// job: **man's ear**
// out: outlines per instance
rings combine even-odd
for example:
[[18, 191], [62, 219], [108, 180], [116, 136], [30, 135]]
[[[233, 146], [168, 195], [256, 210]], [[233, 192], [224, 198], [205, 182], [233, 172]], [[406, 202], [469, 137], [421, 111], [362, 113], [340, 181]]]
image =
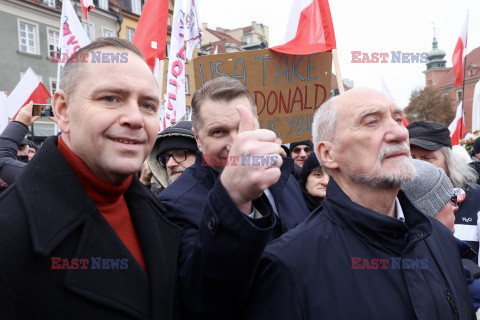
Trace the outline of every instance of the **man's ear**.
[[199, 138], [194, 128], [192, 128], [192, 130], [194, 134], [198, 149], [203, 153], [203, 146], [200, 139]]
[[323, 166], [326, 168], [333, 170], [338, 168], [338, 164], [335, 160], [335, 146], [332, 142], [328, 141], [321, 141], [317, 146], [317, 153]]
[[68, 97], [66, 93], [62, 90], [56, 90], [54, 96], [52, 100], [52, 106], [55, 118], [56, 118], [58, 126], [60, 131], [68, 134], [70, 130], [70, 121], [69, 117], [70, 117], [68, 102]]

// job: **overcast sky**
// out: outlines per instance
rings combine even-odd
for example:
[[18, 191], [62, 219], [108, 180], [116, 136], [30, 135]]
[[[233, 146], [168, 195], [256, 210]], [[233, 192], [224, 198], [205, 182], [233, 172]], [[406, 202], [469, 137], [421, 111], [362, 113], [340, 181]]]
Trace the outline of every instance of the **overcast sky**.
[[[410, 0], [396, 1], [374, 0], [329, 0], [335, 31], [342, 77], [353, 80], [355, 87], [365, 86], [377, 89], [381, 88], [381, 76], [384, 80], [396, 103], [401, 107], [407, 107], [411, 91], [418, 86], [424, 86], [425, 82], [423, 72], [426, 68], [425, 63], [391, 64], [391, 54], [388, 63], [369, 64], [352, 63], [352, 51], [360, 51], [369, 53], [398, 51], [420, 53], [432, 50], [433, 26], [435, 26], [439, 48], [446, 52], [447, 67], [452, 67], [451, 56], [464, 22], [467, 8], [470, 14], [467, 52], [480, 46], [480, 4], [478, 0]], [[252, 21], [269, 26], [270, 46], [282, 44], [286, 23], [290, 10], [292, 0], [230, 0], [226, 1], [210, 0], [197, 0], [200, 20], [208, 23], [209, 28], [223, 27], [231, 29], [250, 25]]]

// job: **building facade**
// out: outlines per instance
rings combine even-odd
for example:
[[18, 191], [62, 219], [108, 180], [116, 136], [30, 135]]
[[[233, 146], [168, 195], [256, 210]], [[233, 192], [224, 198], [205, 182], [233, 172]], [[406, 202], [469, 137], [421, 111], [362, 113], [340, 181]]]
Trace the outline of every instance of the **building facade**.
[[424, 72], [425, 76], [425, 85], [434, 87], [440, 89], [443, 94], [450, 96], [453, 100], [452, 109], [454, 113], [463, 97], [463, 105], [465, 117], [465, 125], [468, 132], [471, 132], [472, 124], [472, 115], [473, 95], [475, 86], [480, 79], [480, 47], [473, 50], [465, 56], [465, 61], [464, 86], [454, 87], [456, 80], [454, 70], [450, 67], [446, 67], [445, 52], [438, 48], [438, 43], [434, 35], [432, 45], [432, 49], [428, 54], [427, 68]]
[[[0, 90], [9, 93], [13, 90], [27, 69], [31, 67], [52, 96], [57, 88], [57, 64], [52, 62], [52, 51], [57, 51], [60, 27], [61, 5], [62, 1], [52, 0], [0, 0], [0, 34], [2, 34], [2, 46], [0, 46], [0, 54], [2, 58], [0, 62]], [[92, 41], [100, 37], [118, 37], [132, 41], [141, 13], [144, 0], [94, 0], [95, 9], [88, 13], [88, 22], [84, 17], [79, 0], [71, 0], [72, 4], [82, 25], [88, 36]], [[51, 120], [40, 118], [34, 125], [34, 134], [36, 142], [41, 142], [48, 136], [56, 134], [57, 130], [56, 126]], [[186, 66], [186, 93], [187, 115], [189, 115], [194, 85], [193, 62], [187, 61]], [[162, 98], [164, 97], [168, 64], [168, 57], [173, 9], [173, 0], [170, 0], [167, 35], [167, 58], [165, 62]], [[198, 57], [196, 49], [192, 58]]]

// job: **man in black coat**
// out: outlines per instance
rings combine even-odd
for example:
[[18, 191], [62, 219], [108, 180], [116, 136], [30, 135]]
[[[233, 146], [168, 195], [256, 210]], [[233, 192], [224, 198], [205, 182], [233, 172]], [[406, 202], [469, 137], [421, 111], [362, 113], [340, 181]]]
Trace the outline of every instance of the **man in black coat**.
[[[164, 209], [132, 174], [139, 171], [155, 141], [158, 124], [157, 112], [159, 105], [157, 84], [140, 51], [128, 41], [114, 38], [102, 38], [77, 51], [66, 64], [61, 75], [61, 90], [56, 91], [52, 104], [62, 135], [48, 138], [39, 152], [25, 168], [16, 181], [0, 198], [0, 319], [179, 319], [181, 311], [177, 286], [177, 261], [180, 239], [180, 229], [163, 217]], [[80, 63], [74, 57], [84, 53], [88, 55], [88, 63]]]
[[475, 319], [472, 303], [470, 299], [456, 242], [448, 229], [435, 219], [425, 216], [400, 189], [403, 183], [410, 180], [415, 174], [408, 143], [408, 132], [402, 123], [402, 110], [380, 92], [364, 88], [357, 88], [331, 99], [320, 107], [315, 116], [312, 129], [315, 150], [324, 168], [331, 177], [322, 207], [313, 212], [306, 221], [267, 247], [260, 262], [245, 319], [306, 319]]
[[[200, 150], [195, 163], [157, 197], [167, 208], [167, 217], [183, 228], [182, 245], [180, 279], [183, 300], [191, 316], [197, 319], [228, 319], [233, 315], [237, 315], [250, 291], [250, 287], [258, 261], [267, 242], [292, 229], [306, 218], [309, 213], [298, 185], [291, 173], [293, 168], [293, 159], [279, 157], [283, 150], [280, 145], [275, 143], [276, 137], [272, 131], [259, 128], [255, 103], [247, 88], [238, 80], [227, 78], [215, 78], [196, 91], [192, 100], [192, 119], [196, 140]], [[272, 208], [272, 213], [258, 214], [264, 206]]]

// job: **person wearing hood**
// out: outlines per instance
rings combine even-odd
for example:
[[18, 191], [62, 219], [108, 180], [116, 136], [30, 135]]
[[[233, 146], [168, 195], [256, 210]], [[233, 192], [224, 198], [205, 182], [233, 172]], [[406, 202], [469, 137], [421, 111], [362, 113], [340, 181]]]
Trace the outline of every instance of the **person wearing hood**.
[[165, 189], [172, 183], [177, 180], [180, 175], [189, 167], [195, 163], [196, 155], [198, 149], [192, 129], [192, 121], [180, 121], [160, 132], [153, 148], [147, 159], [147, 162], [155, 178], [161, 185], [161, 190]]
[[307, 158], [304, 163], [302, 169], [301, 174], [301, 178], [299, 182], [302, 192], [305, 201], [310, 211], [314, 210], [321, 205], [326, 195], [326, 189], [328, 184], [329, 178], [328, 174], [324, 170], [317, 158], [316, 154], [313, 151]]

